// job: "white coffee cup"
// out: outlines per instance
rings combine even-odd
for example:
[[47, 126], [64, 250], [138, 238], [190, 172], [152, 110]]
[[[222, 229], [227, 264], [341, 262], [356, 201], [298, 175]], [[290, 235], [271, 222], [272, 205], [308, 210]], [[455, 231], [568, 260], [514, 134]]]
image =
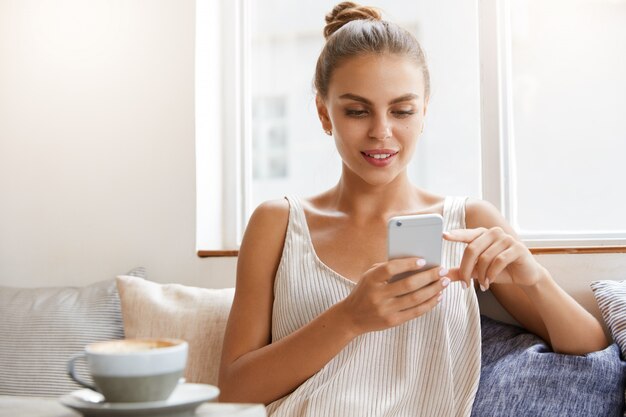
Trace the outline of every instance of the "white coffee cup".
[[[86, 346], [84, 353], [79, 354], [70, 359], [68, 363], [68, 372], [71, 378], [80, 384], [103, 394], [107, 402], [142, 402], [166, 400], [171, 394], [184, 373], [187, 359], [188, 345], [184, 340], [163, 338], [147, 339], [138, 338], [98, 342]], [[75, 361], [84, 356], [87, 361], [89, 372], [94, 382], [95, 386], [84, 381], [75, 374]]]

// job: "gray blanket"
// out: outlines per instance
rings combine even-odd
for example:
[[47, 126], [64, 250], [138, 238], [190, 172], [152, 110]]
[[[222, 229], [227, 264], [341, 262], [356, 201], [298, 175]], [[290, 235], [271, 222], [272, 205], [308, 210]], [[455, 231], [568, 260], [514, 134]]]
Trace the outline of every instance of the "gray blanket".
[[481, 316], [482, 336], [482, 361], [481, 378], [472, 413], [476, 417], [539, 417], [543, 416], [558, 417], [623, 417], [626, 376], [626, 363], [621, 359], [618, 346], [614, 344], [603, 350], [582, 356], [565, 355], [552, 352], [543, 340], [521, 328], [503, 323]]

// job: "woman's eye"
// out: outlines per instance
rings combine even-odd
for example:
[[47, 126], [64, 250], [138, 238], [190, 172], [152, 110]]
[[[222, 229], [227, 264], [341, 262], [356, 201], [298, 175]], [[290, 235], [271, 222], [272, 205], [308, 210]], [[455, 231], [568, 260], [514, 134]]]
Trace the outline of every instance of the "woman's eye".
[[392, 112], [396, 117], [401, 118], [405, 118], [415, 114], [415, 112], [411, 110], [397, 110]]
[[368, 112], [365, 110], [346, 110], [346, 115], [351, 117], [355, 117], [359, 118], [367, 116]]

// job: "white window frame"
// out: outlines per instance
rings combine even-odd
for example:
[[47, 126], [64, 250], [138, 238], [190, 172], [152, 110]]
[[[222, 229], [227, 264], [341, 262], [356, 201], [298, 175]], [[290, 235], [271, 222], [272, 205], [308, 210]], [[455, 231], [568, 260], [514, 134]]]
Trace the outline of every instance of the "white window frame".
[[[250, 89], [250, 66], [245, 64], [250, 60], [250, 0], [196, 0], [196, 97], [197, 251], [237, 250], [240, 245], [245, 225], [253, 209], [251, 202], [252, 169], [251, 164], [251, 116], [250, 101], [245, 99]], [[626, 245], [626, 236], [622, 233], [532, 233], [523, 230], [518, 226], [515, 199], [515, 170], [512, 152], [514, 147], [511, 87], [510, 30], [510, 0], [478, 0], [481, 113], [481, 169], [483, 198], [495, 205], [518, 232], [523, 241], [531, 248], [546, 247], [613, 247]]]
[[196, 249], [212, 251], [235, 250], [239, 248], [245, 225], [250, 212], [251, 148], [251, 114], [249, 101], [244, 100], [250, 85], [249, 65], [245, 65], [250, 56], [249, 13], [248, 0], [196, 0], [196, 57], [195, 80], [196, 122], [196, 188], [197, 193], [196, 216], [197, 220]]

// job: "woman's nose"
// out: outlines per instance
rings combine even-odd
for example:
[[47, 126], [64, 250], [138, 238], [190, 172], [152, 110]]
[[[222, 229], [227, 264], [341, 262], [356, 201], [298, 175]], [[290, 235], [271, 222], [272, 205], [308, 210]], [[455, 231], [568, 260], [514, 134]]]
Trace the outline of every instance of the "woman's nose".
[[369, 135], [371, 137], [379, 140], [383, 140], [391, 138], [391, 127], [388, 122], [385, 118], [380, 117], [375, 120], [370, 130]]

